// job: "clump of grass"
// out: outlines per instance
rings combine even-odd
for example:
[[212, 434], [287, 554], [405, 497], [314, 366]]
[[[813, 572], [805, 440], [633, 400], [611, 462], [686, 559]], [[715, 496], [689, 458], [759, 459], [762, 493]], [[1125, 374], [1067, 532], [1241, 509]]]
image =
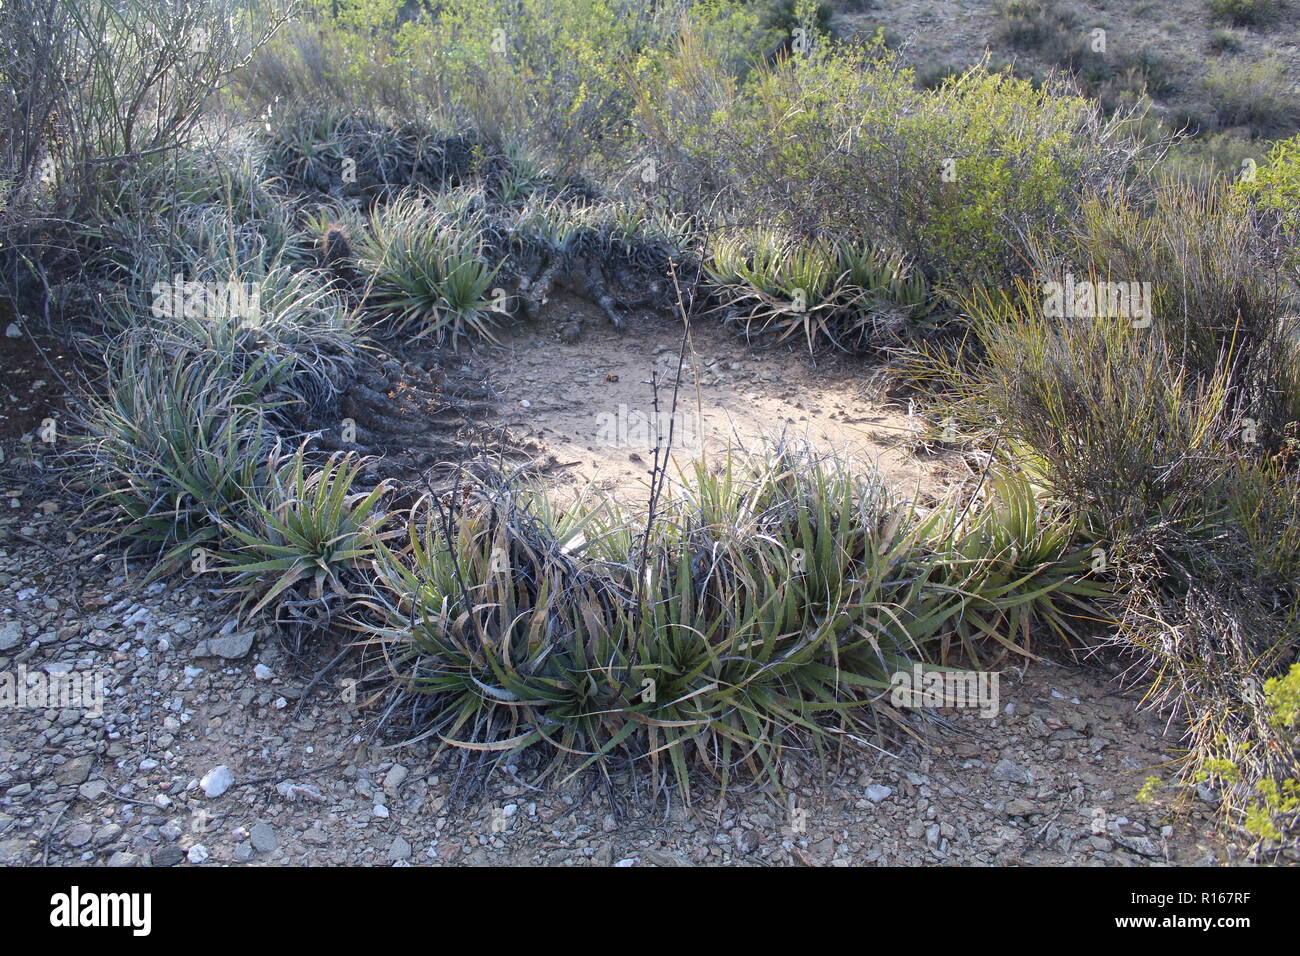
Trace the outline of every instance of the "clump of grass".
[[[109, 313], [111, 328], [147, 330], [158, 352], [178, 359], [220, 364], [232, 378], [239, 378], [256, 364], [266, 370], [263, 393], [268, 403], [298, 418], [296, 405], [319, 417], [331, 411], [353, 375], [354, 365], [365, 342], [359, 319], [320, 273], [277, 264], [269, 269], [229, 267], [227, 263], [199, 259], [179, 268], [174, 275], [158, 275], [150, 287], [152, 301], [142, 302], [135, 296]], [[234, 299], [224, 298], [215, 313], [209, 308], [208, 289], [235, 290]], [[177, 294], [178, 278], [184, 288]]]
[[1038, 49], [1053, 44], [1061, 44], [1064, 33], [1077, 26], [1077, 18], [1068, 7], [1053, 0], [1003, 0], [998, 7], [1000, 37], [1012, 45], [1025, 49]]
[[1229, 432], [1226, 377], [1221, 374], [1199, 384], [1179, 365], [1175, 353], [1156, 336], [1120, 317], [1057, 321], [1044, 314], [1040, 287], [1025, 283], [1013, 294], [987, 292], [968, 304], [973, 333], [984, 356], [975, 367], [945, 366], [944, 379], [957, 384], [947, 413], [977, 429], [997, 421], [1004, 451], [1029, 456], [1054, 495], [1083, 510], [1098, 535], [1105, 536], [1154, 514], [1188, 514], [1214, 479], [1214, 466]]
[[1186, 374], [1200, 388], [1222, 379], [1228, 415], [1257, 423], [1259, 449], [1271, 453], [1280, 448], [1294, 415], [1295, 321], [1280, 274], [1284, 251], [1261, 235], [1239, 196], [1220, 181], [1204, 192], [1178, 185], [1159, 190], [1148, 204], [1121, 194], [1085, 203], [1075, 235], [1077, 247], [1072, 254], [1080, 272], [1091, 269], [1110, 278], [1150, 282], [1152, 297], [1150, 308], [1156, 338], [1175, 366], [1174, 375]]
[[1241, 32], [1230, 29], [1216, 28], [1211, 31], [1208, 46], [1211, 52], [1218, 54], [1230, 54], [1240, 52], [1243, 47], [1243, 38]]
[[[1071, 598], [1084, 607], [1092, 591], [1074, 581], [1075, 558], [1053, 572], [1067, 538], [1056, 523], [1038, 524], [1019, 509], [1037, 507], [1031, 496], [1007, 494], [1007, 511], [985, 514], [954, 537], [941, 511], [927, 516], [894, 502], [877, 478], [799, 447], [781, 444], [755, 457], [700, 461], [649, 515], [626, 512], [609, 501], [585, 501], [561, 510], [537, 491], [490, 483], [421, 503], [411, 512], [404, 546], [376, 545], [377, 579], [356, 610], [354, 626], [382, 647], [397, 683], [388, 712], [404, 714], [404, 731], [436, 735], [445, 745], [485, 754], [511, 754], [540, 743], [555, 755], [550, 769], [649, 765], [657, 780], [668, 771], [688, 796], [698, 770], [726, 789], [738, 774], [766, 778], [780, 788], [780, 765], [791, 750], [823, 754], [828, 733], [869, 729], [882, 714], [873, 704], [891, 685], [889, 675], [935, 655], [969, 613], [982, 615], [967, 639], [984, 642], [992, 633], [1009, 642], [1041, 624], [1066, 629]], [[952, 581], [953, 541], [960, 540], [967, 571]]]
[[310, 467], [303, 447], [283, 460], [275, 453], [266, 465], [266, 486], [242, 511], [222, 526], [232, 548], [221, 555], [221, 573], [231, 576], [234, 589], [241, 592], [251, 615], [309, 584], [311, 599], [323, 601], [327, 592], [345, 597], [352, 591], [358, 571], [373, 559], [375, 543], [386, 535], [378, 528], [384, 514], [377, 510], [391, 488], [383, 482], [367, 492], [352, 490], [366, 462], [353, 455], [336, 454], [323, 463]]
[[471, 177], [475, 163], [473, 143], [463, 136], [445, 135], [426, 123], [411, 120], [393, 121], [380, 114], [330, 105], [292, 110], [273, 116], [268, 124], [267, 159], [269, 168], [293, 189], [335, 195], [390, 197], [414, 185], [436, 190], [463, 182]]
[[796, 336], [803, 338], [811, 352], [822, 341], [847, 351], [858, 351], [896, 341], [920, 329], [933, 308], [925, 279], [911, 271], [902, 256], [887, 253], [869, 244], [823, 240], [799, 241], [772, 229], [722, 235], [714, 244], [705, 266], [725, 321], [739, 324], [749, 339], [769, 338], [779, 343]]
[[[974, 337], [965, 356], [936, 360], [947, 414], [991, 435], [999, 455], [1030, 471], [1074, 521], [1099, 564], [1090, 565], [1110, 593], [1095, 596], [1103, 618], [1117, 622], [1109, 646], [1131, 665], [1128, 677], [1147, 690], [1149, 703], [1179, 715], [1188, 726], [1189, 755], [1182, 767], [1184, 778], [1216, 780], [1229, 818], [1242, 812], [1260, 780], [1279, 779], [1279, 742], [1269, 728], [1256, 685], [1282, 671], [1300, 646], [1300, 597], [1288, 525], [1297, 500], [1293, 445], [1300, 426], [1296, 382], [1300, 369], [1285, 291], [1268, 264], [1276, 254], [1245, 206], [1218, 185], [1208, 196], [1172, 187], [1137, 205], [1120, 196], [1086, 206], [1067, 261], [1044, 259], [1044, 280], [1072, 267], [1083, 280], [1144, 279], [1152, 284], [1148, 322], [1135, 315], [1055, 316], [1046, 308], [1044, 285], [1027, 283], [1010, 292], [982, 292], [964, 302]], [[1241, 776], [1229, 781], [1220, 770], [1230, 764]]]
[[540, 742], [554, 745], [557, 768], [567, 753], [578, 768], [621, 761], [665, 765], [689, 795], [692, 768], [703, 767], [724, 787], [739, 768], [775, 780], [782, 750], [795, 743], [815, 746], [824, 731], [816, 718], [860, 710], [884, 683], [834, 667], [836, 640], [849, 627], [844, 595], [808, 605], [802, 575], [788, 573], [788, 560], [766, 563], [779, 549], [757, 551], [736, 529], [666, 520], [655, 522], [652, 544], [643, 551], [624, 533], [605, 540], [601, 528], [635, 529], [637, 523], [603, 505], [557, 514], [526, 494], [504, 490], [478, 495], [457, 515], [417, 513], [410, 529], [406, 558], [383, 547], [376, 593], [363, 605], [378, 620], [360, 625], [386, 643], [404, 692], [431, 697], [425, 725], [449, 745], [505, 754]]
[[366, 310], [383, 321], [385, 330], [393, 334], [428, 336], [457, 345], [463, 338], [493, 338], [490, 289], [497, 270], [483, 258], [483, 239], [473, 225], [457, 222], [435, 208], [423, 197], [413, 191], [374, 211], [367, 231], [356, 244], [358, 264], [367, 277]]
[[246, 509], [263, 481], [261, 466], [270, 441], [258, 400], [273, 373], [270, 361], [262, 358], [234, 377], [221, 362], [189, 355], [168, 355], [150, 347], [146, 336], [131, 336], [110, 360], [101, 395], [89, 398], [76, 445], [91, 487], [90, 510], [105, 514], [106, 528], [119, 540], [160, 556], [158, 574], [189, 558], [190, 549], [217, 541], [222, 523]]
[[990, 667], [1009, 652], [1032, 659], [1036, 643], [1059, 649], [1072, 647], [1105, 619], [1100, 604], [1111, 593], [1104, 577], [1095, 573], [1096, 561], [1092, 545], [1080, 539], [1075, 515], [1048, 507], [1028, 476], [1011, 471], [992, 477], [981, 505], [946, 516], [943, 537], [935, 544], [943, 558], [934, 579], [965, 599], [964, 613], [953, 620], [951, 634], [944, 634], [942, 661], [950, 649], [959, 649], [976, 667]]

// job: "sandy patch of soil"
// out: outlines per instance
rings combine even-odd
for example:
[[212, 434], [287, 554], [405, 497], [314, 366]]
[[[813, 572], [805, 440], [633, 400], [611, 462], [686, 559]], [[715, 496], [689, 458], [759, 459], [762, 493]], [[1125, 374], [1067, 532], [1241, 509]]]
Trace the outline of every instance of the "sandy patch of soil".
[[[518, 327], [499, 347], [477, 353], [499, 398], [496, 423], [539, 447], [557, 461], [550, 474], [560, 492], [574, 492], [590, 483], [603, 492], [635, 503], [647, 496], [654, 455], [656, 421], [663, 433], [673, 424], [674, 463], [686, 469], [701, 454], [715, 455], [733, 447], [758, 448], [768, 438], [806, 439], [818, 451], [845, 455], [865, 467], [876, 468], [901, 496], [930, 503], [954, 481], [970, 474], [958, 452], [940, 450], [920, 456], [914, 453], [923, 423], [894, 401], [883, 400], [869, 381], [870, 367], [857, 357], [811, 356], [797, 346], [759, 350], [750, 348], [732, 332], [707, 319], [694, 320], [682, 373], [675, 417], [672, 410], [672, 385], [677, 376], [683, 326], [672, 316], [644, 314], [631, 318], [621, 333], [579, 299], [552, 303], [545, 321]], [[652, 381], [659, 382], [659, 411]]]

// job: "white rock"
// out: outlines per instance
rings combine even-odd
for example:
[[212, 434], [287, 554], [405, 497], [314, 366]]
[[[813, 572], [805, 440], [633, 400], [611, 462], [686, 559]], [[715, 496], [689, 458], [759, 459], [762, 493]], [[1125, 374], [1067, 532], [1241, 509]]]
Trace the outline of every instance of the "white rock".
[[201, 844], [196, 844], [189, 849], [187, 856], [188, 861], [192, 864], [201, 864], [206, 862], [209, 858], [209, 853], [205, 846]]
[[866, 788], [865, 793], [866, 798], [874, 803], [879, 803], [889, 797], [893, 793], [893, 789], [887, 786], [876, 784], [872, 784]]
[[263, 663], [258, 663], [254, 669], [254, 677], [258, 680], [269, 680], [274, 676], [274, 672], [268, 666]]
[[219, 765], [208, 772], [199, 782], [202, 787], [206, 796], [210, 798], [216, 798], [225, 793], [235, 782], [234, 775], [226, 765]]

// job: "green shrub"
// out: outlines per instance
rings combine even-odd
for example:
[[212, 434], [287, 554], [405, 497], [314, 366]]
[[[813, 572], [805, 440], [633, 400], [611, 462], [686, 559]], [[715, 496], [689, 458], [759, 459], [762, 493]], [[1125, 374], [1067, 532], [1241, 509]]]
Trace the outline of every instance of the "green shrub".
[[[1247, 819], [1259, 832], [1291, 813], [1277, 781], [1294, 778], [1294, 751], [1269, 724], [1257, 681], [1281, 673], [1300, 649], [1300, 572], [1292, 529], [1300, 496], [1294, 470], [1300, 418], [1300, 360], [1285, 287], [1279, 283], [1272, 250], [1243, 201], [1220, 182], [1207, 194], [1172, 186], [1143, 201], [1115, 194], [1086, 202], [1074, 235], [1051, 252], [1037, 250], [1041, 281], [966, 298], [973, 334], [957, 357], [931, 352], [942, 413], [987, 436], [999, 456], [1018, 464], [1077, 520], [1085, 547], [1074, 556], [1090, 568], [1101, 590], [1083, 596], [1097, 604], [1096, 618], [1115, 622], [1109, 644], [1129, 665], [1128, 675], [1152, 705], [1186, 718], [1189, 754], [1180, 771], [1185, 780], [1214, 782], [1229, 820]], [[1047, 281], [1063, 283], [1069, 270], [1079, 270], [1077, 283], [1146, 280], [1148, 308], [1133, 313], [1061, 314]], [[1069, 562], [1058, 558], [1046, 580]]]
[[1077, 18], [1071, 9], [1052, 0], [1002, 0], [997, 9], [999, 20], [998, 32], [1001, 38], [1014, 46], [1026, 49], [1059, 48], [1067, 32], [1078, 25]]
[[1219, 54], [1240, 52], [1243, 47], [1243, 39], [1240, 33], [1231, 29], [1217, 28], [1212, 31], [1207, 45], [1212, 52]]
[[977, 68], [931, 92], [915, 90], [911, 74], [889, 59], [848, 50], [788, 60], [755, 76], [742, 91], [727, 87], [721, 78], [697, 72], [680, 80], [715, 105], [707, 120], [659, 107], [680, 96], [676, 88], [649, 85], [638, 94], [640, 120], [674, 182], [688, 182], [720, 193], [720, 203], [744, 221], [777, 226], [797, 235], [876, 236], [903, 251], [926, 278], [952, 284], [996, 282], [1025, 269], [1018, 235], [1060, 229], [1087, 188], [1101, 188], [1123, 176], [1136, 150], [1117, 122], [1107, 123], [1087, 101]]
[[1300, 136], [1273, 144], [1261, 165], [1244, 164], [1234, 188], [1251, 200], [1253, 207], [1260, 213], [1271, 240], [1278, 250], [1293, 282], [1300, 282]]
[[1259, 206], [1267, 211], [1292, 220], [1300, 216], [1300, 135], [1291, 139], [1273, 144], [1264, 161], [1253, 175], [1242, 177], [1237, 188], [1254, 199]]

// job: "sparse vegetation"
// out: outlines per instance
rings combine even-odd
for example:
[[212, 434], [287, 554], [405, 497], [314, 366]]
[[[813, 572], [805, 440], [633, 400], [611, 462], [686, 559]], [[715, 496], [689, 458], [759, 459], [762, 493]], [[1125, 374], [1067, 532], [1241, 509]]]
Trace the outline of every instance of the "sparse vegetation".
[[1291, 133], [1300, 123], [1300, 109], [1296, 105], [1296, 89], [1282, 65], [1276, 61], [1266, 60], [1250, 64], [1224, 63], [1216, 65], [1204, 81], [1204, 87], [1222, 127], [1249, 126], [1254, 133], [1265, 136]]
[[1250, 26], [1266, 24], [1275, 19], [1283, 7], [1282, 0], [1206, 0], [1209, 11], [1215, 18], [1227, 21], [1235, 26]]

